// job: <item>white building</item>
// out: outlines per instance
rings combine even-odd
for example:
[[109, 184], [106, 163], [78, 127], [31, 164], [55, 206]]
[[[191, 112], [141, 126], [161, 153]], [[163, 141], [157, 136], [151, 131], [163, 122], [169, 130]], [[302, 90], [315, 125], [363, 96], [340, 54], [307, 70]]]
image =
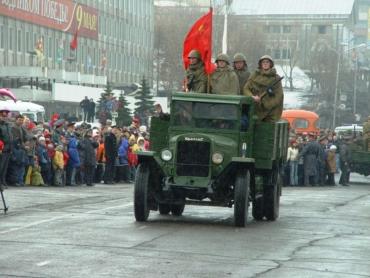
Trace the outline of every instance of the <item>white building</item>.
[[[113, 1], [91, 0], [56, 0], [52, 1], [0, 1], [0, 86], [16, 88], [22, 85], [43, 86], [50, 90], [52, 86], [45, 86], [49, 82], [67, 82], [83, 84], [88, 84], [92, 86], [105, 86], [107, 80], [114, 83], [129, 84], [140, 81], [144, 75], [151, 81], [152, 75], [153, 34], [154, 26], [154, 0], [117, 0]], [[77, 33], [77, 50], [71, 50], [70, 44], [74, 38]]]

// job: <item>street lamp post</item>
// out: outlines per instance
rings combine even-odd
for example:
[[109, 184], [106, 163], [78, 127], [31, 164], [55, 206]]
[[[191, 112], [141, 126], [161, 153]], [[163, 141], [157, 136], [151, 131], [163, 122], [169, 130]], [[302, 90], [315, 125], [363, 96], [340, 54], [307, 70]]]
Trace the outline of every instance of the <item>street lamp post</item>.
[[354, 69], [354, 87], [353, 104], [353, 114], [356, 115], [357, 111], [357, 76], [358, 66], [357, 55], [356, 57]]
[[355, 45], [352, 49], [356, 50], [355, 54], [354, 69], [354, 79], [353, 96], [353, 114], [356, 115], [357, 111], [357, 88], [358, 62], [358, 58], [357, 53], [356, 49], [362, 48], [368, 46], [364, 43], [357, 45]]
[[340, 62], [340, 58], [341, 58], [340, 54], [336, 51], [337, 57], [337, 63], [336, 74], [335, 85], [334, 102], [333, 117], [332, 122], [332, 126], [333, 130], [335, 129], [336, 125], [336, 113], [337, 107], [338, 91], [339, 73]]
[[[338, 52], [338, 50], [332, 49], [333, 50], [334, 50], [337, 56], [337, 61], [336, 76], [335, 85], [334, 106], [333, 113], [332, 126], [334, 130], [336, 123], [337, 101], [338, 103], [338, 92], [339, 74], [341, 57], [342, 51]], [[353, 111], [355, 115], [357, 111], [357, 72], [358, 68], [357, 61], [357, 56], [356, 59], [354, 70], [354, 85], [353, 106]], [[360, 48], [365, 46], [367, 45], [363, 43], [346, 50], [347, 51]], [[342, 46], [346, 44], [340, 43], [341, 47]]]

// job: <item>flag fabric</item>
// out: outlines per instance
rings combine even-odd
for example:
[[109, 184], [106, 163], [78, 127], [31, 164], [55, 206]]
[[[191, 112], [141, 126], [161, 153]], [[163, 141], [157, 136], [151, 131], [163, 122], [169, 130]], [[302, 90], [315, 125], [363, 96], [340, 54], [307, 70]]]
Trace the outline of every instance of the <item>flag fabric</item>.
[[191, 28], [186, 36], [184, 41], [183, 52], [183, 56], [184, 66], [186, 70], [189, 66], [188, 55], [190, 51], [194, 49], [199, 51], [205, 66], [205, 70], [207, 74], [212, 73], [215, 67], [211, 61], [212, 53], [212, 7], [209, 12], [197, 20]]
[[77, 40], [78, 35], [78, 31], [76, 31], [72, 40], [70, 43], [70, 48], [73, 50], [77, 49], [78, 43], [78, 38]]

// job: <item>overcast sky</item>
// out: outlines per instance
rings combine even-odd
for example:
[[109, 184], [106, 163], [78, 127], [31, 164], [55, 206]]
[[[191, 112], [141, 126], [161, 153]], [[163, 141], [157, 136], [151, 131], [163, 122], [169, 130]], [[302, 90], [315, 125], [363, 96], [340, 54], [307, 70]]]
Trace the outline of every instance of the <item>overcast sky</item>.
[[352, 9], [354, 0], [234, 0], [232, 6], [232, 10], [237, 14], [252, 14], [256, 15], [271, 14], [306, 14], [304, 15], [313, 14], [350, 14]]

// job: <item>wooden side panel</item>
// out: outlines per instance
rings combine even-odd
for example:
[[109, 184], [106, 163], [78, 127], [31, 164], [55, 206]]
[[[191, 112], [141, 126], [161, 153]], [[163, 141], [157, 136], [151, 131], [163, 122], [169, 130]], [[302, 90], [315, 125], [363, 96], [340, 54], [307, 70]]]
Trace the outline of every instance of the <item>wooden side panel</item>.
[[370, 164], [370, 152], [360, 151], [352, 151], [351, 158], [352, 156], [352, 161], [356, 163], [366, 163]]
[[253, 158], [255, 158], [256, 164], [256, 168], [263, 169], [272, 169], [273, 162], [280, 159], [285, 160], [286, 156], [288, 141], [288, 123], [285, 121], [280, 121], [276, 123], [264, 123], [262, 122], [256, 123], [253, 139]]
[[267, 169], [272, 169], [272, 162], [274, 159], [276, 153], [275, 140], [275, 125], [272, 123], [268, 123], [258, 122], [255, 126], [253, 137], [253, 158], [255, 158], [256, 164], [256, 168]]

